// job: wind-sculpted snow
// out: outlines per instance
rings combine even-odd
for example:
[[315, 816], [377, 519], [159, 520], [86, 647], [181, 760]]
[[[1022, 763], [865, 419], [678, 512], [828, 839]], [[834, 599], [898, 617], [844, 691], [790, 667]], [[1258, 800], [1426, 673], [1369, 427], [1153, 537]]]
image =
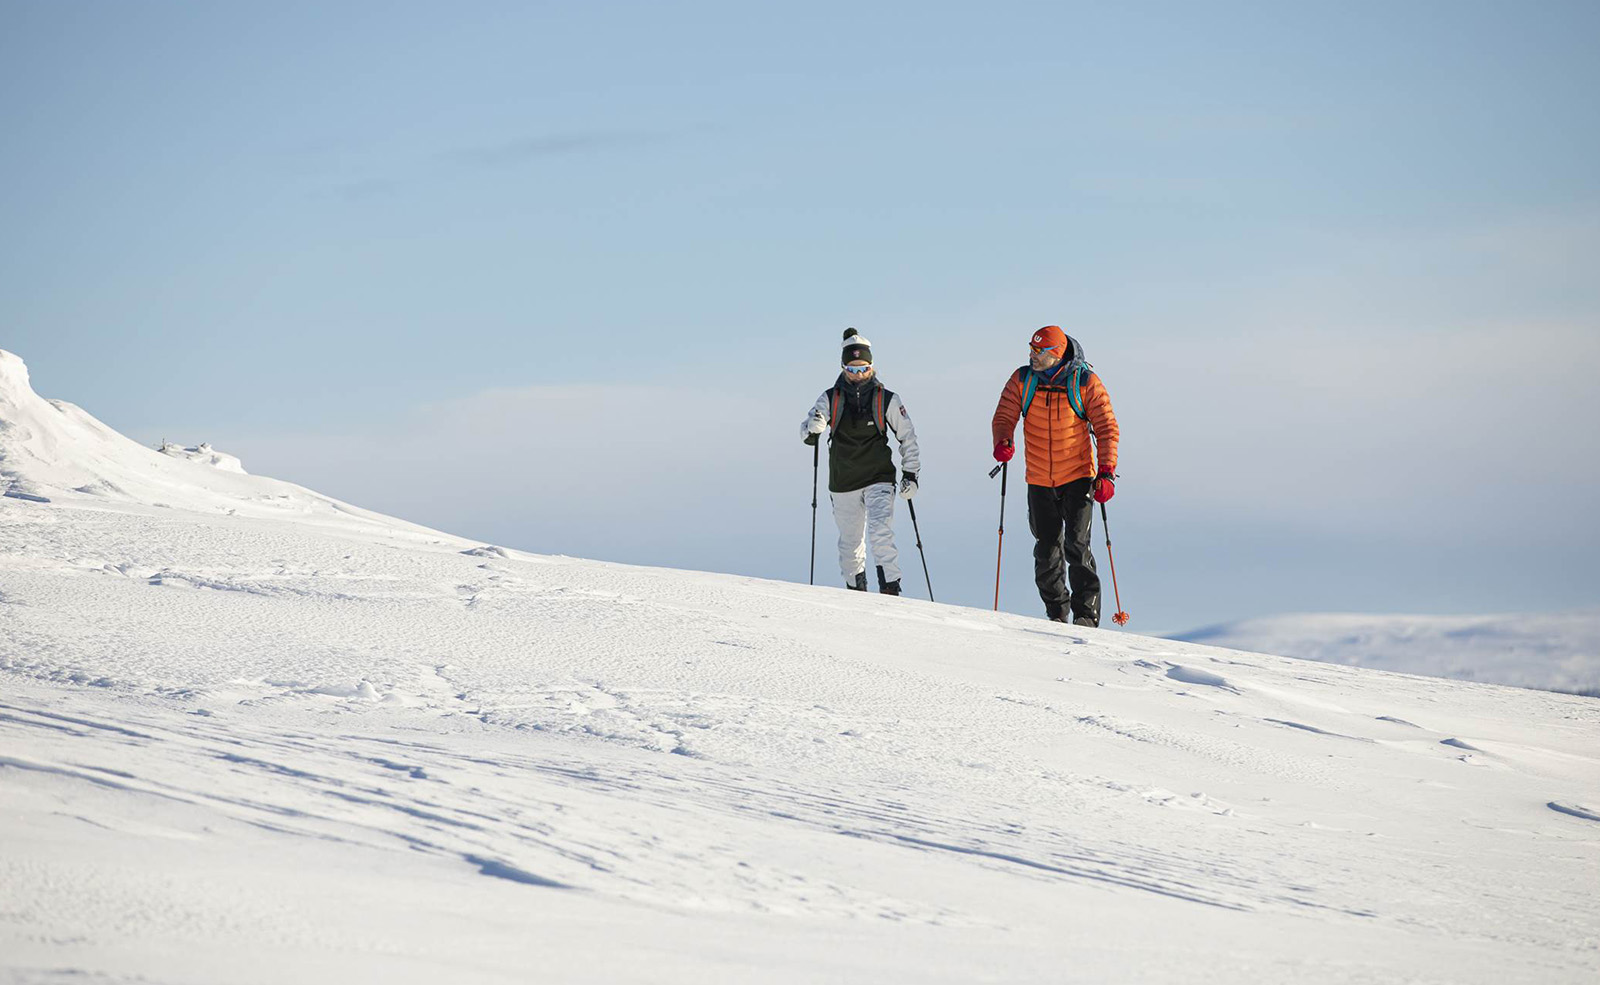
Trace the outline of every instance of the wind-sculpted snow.
[[90, 503], [113, 508], [130, 505], [231, 516], [279, 518], [334, 529], [384, 530], [393, 540], [416, 540], [431, 533], [420, 527], [351, 506], [287, 482], [247, 475], [238, 459], [203, 444], [191, 448], [168, 444], [160, 451], [141, 446], [106, 426], [81, 408], [61, 400], [46, 400], [33, 392], [26, 367], [18, 356], [0, 349], [0, 494], [23, 502]]
[[157, 450], [170, 457], [201, 463], [225, 471], [241, 474], [245, 474], [242, 462], [235, 456], [215, 450], [207, 442], [191, 448], [167, 443]]
[[364, 517], [316, 522], [126, 500], [113, 503], [70, 492], [49, 504], [0, 498], [0, 981], [319, 982], [1413, 982], [1590, 982], [1597, 972], [1600, 703], [1572, 696], [1385, 674], [825, 588], [533, 555]]

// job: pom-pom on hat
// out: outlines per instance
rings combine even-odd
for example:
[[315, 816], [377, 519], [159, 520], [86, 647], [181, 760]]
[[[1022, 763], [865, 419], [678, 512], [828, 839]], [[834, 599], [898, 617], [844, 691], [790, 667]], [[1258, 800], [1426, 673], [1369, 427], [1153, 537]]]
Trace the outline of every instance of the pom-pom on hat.
[[869, 340], [862, 336], [853, 328], [848, 328], [844, 331], [841, 356], [841, 366], [854, 361], [861, 360], [872, 364], [871, 345]]
[[1030, 346], [1036, 349], [1052, 351], [1064, 358], [1068, 341], [1067, 337], [1061, 328], [1055, 325], [1048, 325], [1041, 328], [1034, 333], [1030, 341]]

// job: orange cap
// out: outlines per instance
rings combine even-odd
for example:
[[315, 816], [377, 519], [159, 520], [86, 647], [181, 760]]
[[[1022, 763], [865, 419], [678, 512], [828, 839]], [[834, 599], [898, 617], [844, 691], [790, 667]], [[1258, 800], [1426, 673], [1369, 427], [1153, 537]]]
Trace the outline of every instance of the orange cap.
[[1046, 350], [1054, 350], [1064, 356], [1067, 343], [1067, 338], [1061, 327], [1054, 325], [1049, 325], [1043, 327], [1034, 333], [1029, 343], [1034, 349]]

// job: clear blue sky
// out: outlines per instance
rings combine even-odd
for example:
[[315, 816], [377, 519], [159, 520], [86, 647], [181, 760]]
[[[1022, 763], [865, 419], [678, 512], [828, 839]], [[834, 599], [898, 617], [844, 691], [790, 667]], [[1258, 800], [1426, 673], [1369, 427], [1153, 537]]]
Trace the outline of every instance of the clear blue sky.
[[[982, 604], [991, 590], [997, 489], [986, 480], [988, 413], [1034, 327], [1058, 322], [1083, 341], [1125, 421], [1124, 479], [1112, 508], [1126, 605], [1151, 630], [1285, 610], [1470, 611], [1568, 607], [1600, 600], [1595, 363], [1600, 354], [1600, 6], [1592, 3], [1010, 4], [65, 3], [0, 0], [0, 344], [26, 358], [41, 394], [72, 400], [137, 439], [207, 440], [243, 456], [246, 466], [412, 519], [531, 550], [804, 578], [811, 462], [792, 432], [831, 374], [840, 330], [855, 324], [876, 342], [885, 381], [906, 395], [928, 447], [922, 529], [941, 599]], [[1022, 497], [1009, 504], [1005, 605], [1034, 612]], [[818, 571], [833, 574], [826, 514]]]

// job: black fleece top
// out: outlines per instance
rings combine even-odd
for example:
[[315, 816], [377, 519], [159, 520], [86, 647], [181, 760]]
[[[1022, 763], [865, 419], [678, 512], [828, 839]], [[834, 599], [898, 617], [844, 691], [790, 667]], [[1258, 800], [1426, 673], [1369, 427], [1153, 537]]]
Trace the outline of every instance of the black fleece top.
[[834, 387], [843, 395], [839, 424], [832, 432], [829, 450], [829, 491], [835, 493], [852, 492], [880, 482], [895, 483], [897, 476], [887, 435], [879, 430], [873, 411], [874, 397], [882, 389], [886, 415], [893, 393], [884, 389], [876, 376], [863, 383], [854, 383], [842, 372]]

